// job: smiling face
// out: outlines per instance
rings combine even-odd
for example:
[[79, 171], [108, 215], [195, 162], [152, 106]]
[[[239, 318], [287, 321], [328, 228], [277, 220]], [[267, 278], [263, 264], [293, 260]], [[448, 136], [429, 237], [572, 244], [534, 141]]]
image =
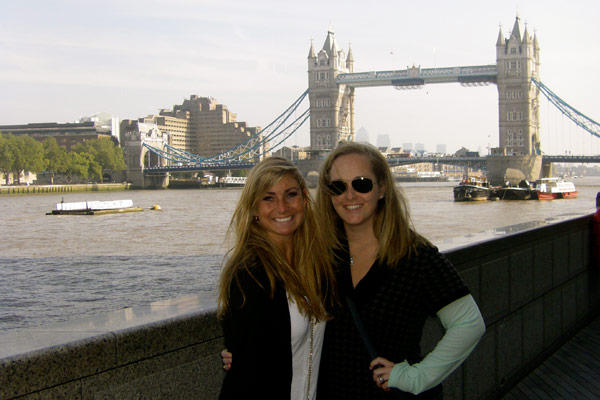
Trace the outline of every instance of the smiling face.
[[257, 209], [255, 215], [258, 219], [258, 223], [266, 232], [268, 237], [279, 247], [283, 247], [286, 243], [290, 243], [294, 233], [303, 222], [305, 210], [304, 203], [304, 196], [301, 187], [295, 178], [290, 175], [284, 175], [279, 181], [264, 192], [259, 199]]
[[[377, 208], [379, 199], [382, 198], [385, 190], [378, 184], [367, 155], [353, 153], [340, 156], [333, 161], [330, 171], [330, 182], [340, 180], [346, 183], [346, 191], [339, 195], [332, 195], [331, 199], [333, 207], [345, 225], [346, 229], [359, 227], [372, 226]], [[361, 177], [368, 178], [373, 182], [373, 186], [372, 190], [366, 193], [357, 192], [352, 186], [351, 182], [355, 179]]]

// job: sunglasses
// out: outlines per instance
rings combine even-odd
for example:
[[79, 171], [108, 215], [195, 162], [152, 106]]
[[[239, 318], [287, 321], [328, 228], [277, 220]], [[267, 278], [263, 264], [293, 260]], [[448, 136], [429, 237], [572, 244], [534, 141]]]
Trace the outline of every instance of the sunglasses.
[[[366, 193], [370, 192], [373, 188], [373, 182], [371, 179], [364, 177], [357, 177], [351, 181], [351, 185], [354, 191], [361, 193]], [[334, 196], [342, 195], [348, 188], [347, 183], [341, 180], [335, 180], [330, 182], [327, 186]]]

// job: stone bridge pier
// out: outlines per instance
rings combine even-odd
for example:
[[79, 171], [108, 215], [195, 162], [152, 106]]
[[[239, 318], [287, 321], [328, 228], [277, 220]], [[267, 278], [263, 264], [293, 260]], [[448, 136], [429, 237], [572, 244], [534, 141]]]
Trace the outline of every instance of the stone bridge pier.
[[533, 182], [540, 178], [542, 173], [542, 155], [529, 154], [531, 155], [507, 156], [496, 156], [492, 155], [487, 157], [487, 177], [489, 182], [493, 185], [501, 185], [508, 181], [512, 184], [516, 185], [523, 179]]
[[303, 176], [306, 180], [309, 188], [316, 188], [318, 184], [318, 180], [320, 173], [321, 166], [325, 159], [308, 159], [306, 160], [299, 160], [294, 162], [301, 172]]

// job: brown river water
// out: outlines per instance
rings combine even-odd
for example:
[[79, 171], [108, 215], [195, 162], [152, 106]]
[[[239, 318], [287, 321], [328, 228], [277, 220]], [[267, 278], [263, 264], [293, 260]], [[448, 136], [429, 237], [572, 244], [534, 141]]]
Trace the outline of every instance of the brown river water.
[[[204, 292], [210, 296], [214, 292], [223, 255], [227, 248], [225, 237], [228, 224], [241, 189], [191, 189], [187, 190], [152, 190], [113, 192], [61, 193], [0, 196], [0, 332], [35, 327], [122, 308]], [[504, 234], [513, 224], [524, 229], [595, 212], [595, 195], [600, 189], [600, 177], [585, 177], [574, 180], [580, 195], [576, 199], [547, 201], [490, 201], [467, 203], [453, 201], [452, 188], [455, 183], [399, 183], [407, 197], [415, 228], [443, 250]], [[95, 216], [45, 216], [62, 199], [66, 202], [77, 201], [131, 199], [135, 206], [145, 208], [144, 212]], [[148, 211], [153, 204], [161, 205], [162, 211]]]

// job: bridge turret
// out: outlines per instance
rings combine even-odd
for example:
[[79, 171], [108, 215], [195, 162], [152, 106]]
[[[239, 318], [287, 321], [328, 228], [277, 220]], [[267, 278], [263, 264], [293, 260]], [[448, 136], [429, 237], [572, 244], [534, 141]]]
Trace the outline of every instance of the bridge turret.
[[310, 65], [311, 60], [315, 60], [313, 61], [316, 62], [316, 55], [314, 49], [313, 41], [311, 39], [311, 43], [308, 56], [309, 62]]
[[517, 14], [509, 40], [509, 41], [513, 38], [516, 43], [521, 42], [520, 25], [520, 18]]
[[346, 60], [346, 68], [347, 68], [349, 72], [353, 72], [353, 68], [354, 60], [352, 52], [351, 45], [349, 44], [348, 50], [348, 54]]
[[350, 50], [347, 57], [344, 50], [338, 50], [333, 30], [329, 29], [322, 48], [314, 58], [312, 44], [309, 53], [308, 68], [310, 111], [310, 130], [312, 155], [318, 157], [320, 151], [327, 152], [334, 148], [340, 141], [353, 140], [353, 119], [354, 113], [353, 98], [353, 89], [336, 83], [337, 74], [352, 72], [354, 60]]
[[335, 67], [337, 66], [338, 58], [338, 52], [335, 40], [333, 40], [332, 43], [331, 48], [331, 52], [330, 56], [331, 64]]
[[539, 92], [531, 81], [532, 76], [538, 80], [539, 72], [539, 46], [536, 39], [531, 37], [526, 26], [522, 36], [520, 25], [520, 18], [517, 16], [509, 38], [504, 40], [501, 29], [496, 43], [497, 51], [497, 81], [499, 96], [499, 153], [513, 155], [531, 155], [540, 154], [539, 119]]
[[496, 45], [497, 49], [497, 52], [502, 51], [504, 52], [506, 47], [505, 39], [503, 34], [501, 26], [499, 28], [499, 32]]

